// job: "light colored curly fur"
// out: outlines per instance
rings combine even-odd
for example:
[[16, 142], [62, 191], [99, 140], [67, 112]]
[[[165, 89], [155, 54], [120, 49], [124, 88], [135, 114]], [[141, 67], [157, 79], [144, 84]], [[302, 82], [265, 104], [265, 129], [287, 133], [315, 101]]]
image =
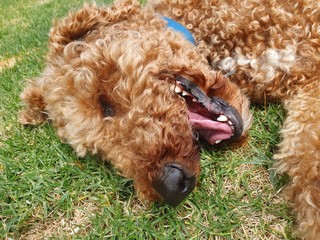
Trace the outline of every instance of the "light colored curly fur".
[[[28, 83], [21, 95], [24, 107], [20, 114], [20, 123], [25, 124], [39, 124], [49, 119], [56, 128], [58, 136], [73, 147], [80, 158], [88, 153], [97, 154], [104, 160], [108, 160], [124, 177], [133, 179], [136, 191], [141, 199], [154, 200], [161, 200], [159, 194], [153, 189], [152, 182], [167, 163], [178, 163], [194, 175], [199, 174], [199, 152], [194, 133], [188, 120], [186, 102], [173, 91], [176, 76], [182, 76], [194, 82], [209, 96], [219, 96], [235, 107], [242, 116], [244, 123], [243, 136], [247, 134], [251, 119], [248, 106], [248, 100], [242, 93], [238, 86], [224, 77], [222, 73], [212, 71], [205, 58], [196, 52], [195, 47], [180, 34], [167, 28], [163, 19], [152, 11], [144, 10], [136, 1], [119, 1], [108, 7], [86, 6], [60, 21], [56, 21], [50, 32], [49, 49], [46, 68], [41, 75]], [[105, 117], [101, 102], [102, 98], [115, 114]]]
[[282, 101], [287, 113], [287, 117], [281, 130], [282, 138], [278, 151], [274, 157], [276, 161], [275, 167], [279, 173], [286, 173], [291, 177], [291, 181], [285, 189], [284, 194], [290, 201], [297, 216], [298, 232], [306, 239], [319, 239], [320, 231], [320, 89], [320, 2], [312, 0], [293, 1], [273, 0], [190, 0], [183, 1], [154, 0], [149, 4], [153, 9], [184, 24], [193, 33], [198, 45], [198, 52], [204, 55], [215, 69], [233, 73], [230, 78], [240, 86], [255, 102], [276, 101]]

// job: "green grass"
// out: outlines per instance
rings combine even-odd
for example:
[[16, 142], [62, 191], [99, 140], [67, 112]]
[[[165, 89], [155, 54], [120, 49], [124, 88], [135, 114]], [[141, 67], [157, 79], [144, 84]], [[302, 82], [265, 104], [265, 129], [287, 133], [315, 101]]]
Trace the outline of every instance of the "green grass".
[[44, 58], [47, 48], [47, 38], [52, 19], [63, 16], [70, 10], [82, 5], [82, 1], [24, 0], [0, 0], [0, 162], [0, 238], [9, 239], [185, 239], [292, 239], [293, 221], [290, 210], [277, 193], [286, 180], [281, 177], [275, 176], [272, 167], [272, 156], [279, 141], [278, 131], [285, 115], [280, 105], [253, 106], [254, 121], [249, 142], [242, 148], [218, 150], [210, 147], [203, 148], [201, 166], [202, 170], [197, 188], [184, 203], [175, 209], [159, 204], [147, 206], [137, 200], [133, 189], [132, 182], [119, 176], [111, 166], [101, 163], [98, 159], [88, 156], [79, 160], [70, 147], [61, 143], [50, 125], [35, 127], [22, 127], [17, 122], [17, 113], [20, 108], [19, 95], [25, 80], [39, 74], [44, 66]]

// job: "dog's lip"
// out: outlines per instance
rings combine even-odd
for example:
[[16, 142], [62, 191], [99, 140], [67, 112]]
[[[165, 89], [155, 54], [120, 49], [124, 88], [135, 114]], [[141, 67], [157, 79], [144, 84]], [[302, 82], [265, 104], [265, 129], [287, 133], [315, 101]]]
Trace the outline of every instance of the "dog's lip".
[[[203, 137], [211, 144], [217, 144], [224, 140], [234, 140], [240, 137], [243, 131], [243, 122], [241, 117], [237, 110], [225, 101], [216, 97], [210, 98], [198, 87], [194, 83], [183, 77], [179, 76], [176, 79], [175, 93], [176, 92], [185, 99], [188, 105], [188, 115], [191, 120], [191, 123], [199, 133]], [[201, 128], [196, 129], [199, 124], [201, 124]]]

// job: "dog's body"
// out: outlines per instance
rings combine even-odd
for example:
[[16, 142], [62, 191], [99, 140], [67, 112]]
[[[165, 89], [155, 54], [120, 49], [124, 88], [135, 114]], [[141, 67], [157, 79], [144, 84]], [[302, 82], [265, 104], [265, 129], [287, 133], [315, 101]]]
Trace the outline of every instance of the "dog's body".
[[[166, 21], [160, 16], [152, 11], [144, 10], [137, 3], [130, 1], [120, 1], [109, 7], [87, 6], [54, 25], [50, 33], [49, 50], [46, 67], [42, 75], [28, 84], [21, 95], [25, 108], [20, 114], [20, 123], [25, 124], [39, 124], [49, 119], [55, 127], [60, 138], [71, 145], [80, 157], [88, 153], [98, 154], [104, 160], [109, 160], [125, 177], [134, 179], [135, 188], [140, 198], [151, 200], [162, 200], [174, 206], [178, 204], [193, 190], [199, 170], [199, 153], [195, 130], [202, 136], [213, 143], [226, 139], [235, 138], [246, 135], [251, 119], [248, 109], [248, 101], [235, 84], [231, 82], [220, 73], [212, 71], [203, 56], [197, 53], [195, 46], [178, 33], [166, 27]], [[209, 136], [205, 130], [195, 129], [201, 120], [195, 118], [193, 123], [190, 122], [194, 115], [200, 116], [201, 112], [205, 112], [207, 123], [214, 127]], [[214, 115], [214, 120], [208, 119]], [[221, 109], [216, 110], [213, 105]]]
[[282, 101], [287, 112], [287, 117], [281, 131], [283, 140], [279, 145], [279, 149], [274, 157], [277, 161], [275, 166], [279, 173], [286, 173], [291, 177], [291, 181], [284, 191], [285, 195], [291, 202], [294, 211], [297, 215], [299, 231], [307, 239], [319, 239], [320, 233], [320, 102], [320, 5], [318, 1], [308, 0], [299, 1], [265, 0], [203, 0], [199, 1], [193, 0], [182, 1], [154, 0], [150, 4], [156, 11], [183, 24], [193, 33], [198, 45], [198, 52], [206, 57], [213, 68], [232, 73], [230, 78], [240, 86], [250, 97], [254, 102], [277, 101]]

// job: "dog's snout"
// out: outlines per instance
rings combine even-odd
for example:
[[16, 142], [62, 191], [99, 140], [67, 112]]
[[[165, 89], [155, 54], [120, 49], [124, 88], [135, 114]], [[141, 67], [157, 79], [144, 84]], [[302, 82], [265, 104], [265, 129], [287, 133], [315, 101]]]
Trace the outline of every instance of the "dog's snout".
[[169, 164], [164, 167], [163, 171], [163, 175], [160, 180], [155, 183], [155, 188], [162, 197], [165, 203], [169, 204], [171, 206], [175, 207], [185, 199], [193, 190], [195, 186], [196, 177], [190, 174], [178, 164]]

